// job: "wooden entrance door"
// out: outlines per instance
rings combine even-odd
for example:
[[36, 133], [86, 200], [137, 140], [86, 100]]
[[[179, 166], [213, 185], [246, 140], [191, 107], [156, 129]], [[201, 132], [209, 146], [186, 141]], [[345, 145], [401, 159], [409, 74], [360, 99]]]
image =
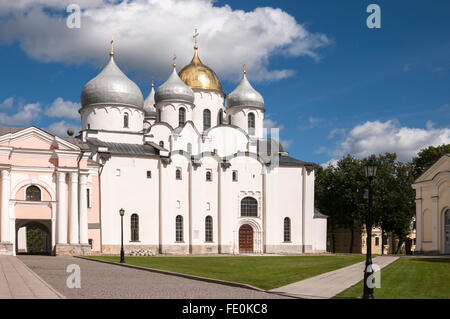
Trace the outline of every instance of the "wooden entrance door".
[[240, 227], [239, 232], [239, 252], [242, 253], [253, 253], [253, 230], [251, 226], [246, 224]]

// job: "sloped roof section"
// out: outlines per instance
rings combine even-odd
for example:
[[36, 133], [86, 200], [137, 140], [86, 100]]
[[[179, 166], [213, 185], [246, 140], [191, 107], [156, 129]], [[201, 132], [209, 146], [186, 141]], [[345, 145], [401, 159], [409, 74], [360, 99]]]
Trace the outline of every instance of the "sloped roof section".
[[152, 146], [147, 144], [141, 145], [143, 144], [136, 144], [118, 143], [104, 142], [97, 139], [88, 139], [88, 143], [98, 147], [106, 147], [108, 153], [115, 154], [139, 155], [159, 155], [159, 150]]

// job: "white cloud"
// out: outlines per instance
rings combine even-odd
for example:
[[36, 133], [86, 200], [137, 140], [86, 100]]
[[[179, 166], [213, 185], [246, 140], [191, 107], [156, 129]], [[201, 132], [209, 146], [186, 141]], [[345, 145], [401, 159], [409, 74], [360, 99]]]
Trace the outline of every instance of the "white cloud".
[[375, 121], [368, 121], [361, 125], [355, 126], [342, 141], [338, 143], [338, 147], [330, 154], [335, 158], [339, 158], [348, 153], [360, 158], [364, 158], [373, 154], [378, 154], [388, 152], [396, 152], [400, 161], [408, 161], [417, 154], [420, 150], [429, 146], [435, 146], [450, 143], [450, 128], [436, 128], [428, 125], [427, 129], [403, 127], [396, 120], [389, 120], [385, 122]]
[[14, 103], [14, 98], [12, 97], [8, 97], [10, 98], [6, 98], [3, 102], [0, 103], [0, 108], [2, 109], [6, 108], [10, 108], [12, 107]]
[[45, 114], [50, 117], [66, 118], [73, 119], [79, 119], [80, 117], [78, 111], [80, 108], [80, 104], [69, 101], [64, 101], [63, 98], [59, 97], [54, 100], [52, 104], [47, 107], [45, 111]]
[[324, 168], [327, 168], [329, 166], [335, 166], [336, 168], [338, 160], [333, 158], [334, 159], [331, 159], [328, 161], [320, 165]]
[[210, 66], [222, 77], [230, 79], [237, 79], [242, 63], [246, 62], [249, 76], [253, 80], [278, 80], [292, 75], [294, 71], [288, 69], [274, 70], [270, 69], [270, 58], [280, 54], [290, 57], [306, 56], [318, 59], [317, 49], [328, 45], [331, 41], [323, 34], [310, 32], [291, 15], [282, 10], [268, 7], [256, 8], [252, 11], [234, 10], [228, 5], [216, 6], [214, 0], [146, 0], [124, 1], [118, 4], [89, 0], [76, 1], [83, 9], [80, 29], [67, 29], [65, 6], [74, 1], [70, 0], [21, 0], [17, 1], [1, 1], [0, 40], [8, 43], [17, 41], [25, 52], [34, 59], [46, 62], [60, 62], [70, 64], [92, 63], [99, 67], [105, 65], [109, 48], [109, 39], [114, 35], [116, 58], [124, 70], [136, 70], [142, 72], [149, 80], [153, 75], [161, 80], [166, 78], [170, 72], [172, 54], [177, 54], [179, 66], [189, 63], [193, 53], [193, 45], [192, 32], [197, 27], [199, 31], [199, 53], [203, 61]]
[[69, 123], [63, 120], [62, 121], [56, 122], [49, 125], [47, 129], [50, 132], [58, 136], [62, 137], [66, 137], [67, 135], [67, 129], [70, 128], [74, 129], [75, 133], [76, 136], [80, 129], [80, 126], [77, 124]]
[[321, 118], [317, 118], [313, 117], [310, 116], [307, 121], [307, 124], [302, 124], [299, 129], [303, 131], [312, 129], [317, 127], [321, 125], [325, 120]]
[[293, 141], [291, 140], [281, 140], [280, 138], [280, 143], [285, 151], [287, 149], [292, 145]]
[[32, 103], [24, 105], [19, 105], [17, 108], [17, 112], [13, 114], [9, 114], [2, 112], [0, 114], [0, 124], [5, 125], [21, 125], [30, 123], [38, 118], [42, 110], [41, 109], [40, 103]]
[[426, 123], [426, 129], [428, 130], [432, 130], [435, 124], [435, 123], [430, 120], [429, 119]]
[[345, 129], [341, 128], [337, 128], [330, 131], [330, 132], [328, 136], [329, 139], [331, 139], [337, 136], [345, 136]]
[[274, 128], [278, 128], [280, 131], [284, 129], [284, 126], [277, 123], [279, 122], [272, 120], [269, 118], [265, 118], [263, 121], [263, 127], [269, 130]]

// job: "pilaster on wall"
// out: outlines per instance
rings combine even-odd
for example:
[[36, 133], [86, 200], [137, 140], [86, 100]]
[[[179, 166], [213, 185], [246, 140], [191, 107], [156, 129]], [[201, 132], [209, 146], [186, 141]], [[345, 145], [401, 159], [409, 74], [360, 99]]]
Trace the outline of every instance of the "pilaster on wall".
[[1, 169], [1, 193], [0, 197], [1, 201], [1, 221], [0, 219], [1, 225], [0, 234], [2, 243], [12, 243], [12, 238], [10, 237], [9, 224], [10, 223], [9, 216], [9, 210], [10, 188], [10, 172], [6, 169]]

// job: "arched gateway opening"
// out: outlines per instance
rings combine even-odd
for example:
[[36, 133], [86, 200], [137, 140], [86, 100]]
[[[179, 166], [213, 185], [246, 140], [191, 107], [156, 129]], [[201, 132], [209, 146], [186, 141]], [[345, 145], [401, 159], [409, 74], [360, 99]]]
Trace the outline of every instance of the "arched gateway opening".
[[242, 253], [252, 253], [254, 252], [253, 241], [253, 229], [250, 225], [246, 224], [243, 224], [239, 229], [239, 252]]
[[16, 220], [16, 254], [46, 255], [51, 255], [51, 233], [50, 228], [49, 221], [44, 220], [40, 221], [32, 220]]

